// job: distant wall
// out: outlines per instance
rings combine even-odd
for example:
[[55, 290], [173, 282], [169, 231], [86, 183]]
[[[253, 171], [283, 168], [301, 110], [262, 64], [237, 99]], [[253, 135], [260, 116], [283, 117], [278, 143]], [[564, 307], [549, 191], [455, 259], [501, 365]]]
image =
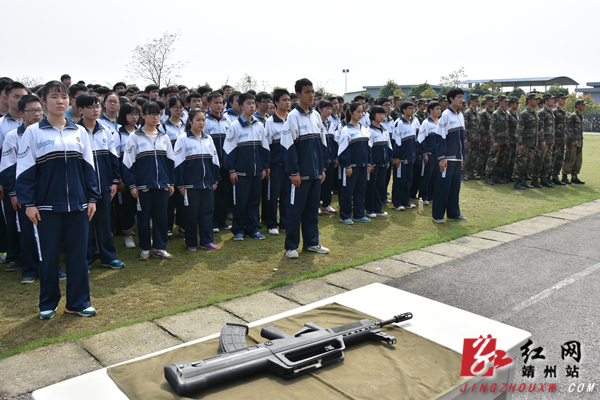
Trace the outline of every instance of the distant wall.
[[600, 132], [600, 114], [583, 114], [584, 130], [584, 132]]

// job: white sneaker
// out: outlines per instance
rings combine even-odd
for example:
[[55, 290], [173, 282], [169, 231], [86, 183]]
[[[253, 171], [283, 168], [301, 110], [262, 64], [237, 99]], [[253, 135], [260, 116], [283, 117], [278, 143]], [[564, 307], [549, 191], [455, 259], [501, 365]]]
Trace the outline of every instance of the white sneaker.
[[272, 229], [268, 229], [268, 233], [272, 235], [279, 235], [279, 230], [276, 228], [270, 228]]
[[140, 259], [142, 261], [148, 261], [150, 257], [150, 250], [142, 250], [140, 254], [139, 260]]
[[388, 213], [386, 212], [376, 212], [375, 215], [378, 216], [388, 216]]
[[321, 254], [328, 254], [330, 250], [327, 248], [320, 245], [316, 245], [314, 246], [310, 246], [305, 248], [305, 250], [318, 253]]
[[377, 215], [376, 213], [366, 213], [366, 216], [370, 218], [374, 218], [378, 216]]
[[125, 236], [124, 239], [125, 247], [128, 248], [135, 248], [136, 246], [132, 236]]
[[291, 259], [298, 258], [299, 255], [297, 250], [293, 249], [295, 250], [286, 250], [285, 256]]
[[392, 208], [397, 211], [405, 211], [405, 207], [401, 205], [399, 206], [393, 206]]
[[333, 215], [337, 214], [337, 212], [330, 204], [329, 206], [323, 209], [322, 213], [325, 214], [329, 215]]
[[159, 258], [168, 260], [172, 259], [172, 256], [165, 250], [156, 250], [156, 248], [152, 256]]
[[219, 228], [213, 228], [213, 233], [219, 233], [220, 232]]

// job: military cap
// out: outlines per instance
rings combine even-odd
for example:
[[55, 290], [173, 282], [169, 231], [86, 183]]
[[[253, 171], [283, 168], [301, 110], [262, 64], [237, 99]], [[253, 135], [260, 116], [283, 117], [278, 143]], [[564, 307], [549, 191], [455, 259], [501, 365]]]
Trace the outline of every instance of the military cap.
[[398, 96], [394, 96], [393, 99], [393, 101], [396, 101], [402, 99]]
[[419, 106], [421, 104], [425, 105], [427, 104], [426, 99], [419, 99], [418, 102]]
[[513, 96], [511, 98], [510, 96], [509, 102], [511, 103], [515, 102], [519, 102], [519, 99], [517, 97]]
[[560, 92], [561, 93], [557, 93], [555, 96], [556, 99], [561, 98], [565, 98], [568, 96], [564, 93]]
[[545, 93], [543, 96], [543, 100], [553, 99], [556, 97], [554, 96], [550, 93]]
[[503, 95], [499, 95], [497, 100], [499, 101], [497, 102], [502, 101], [509, 101], [509, 98], [507, 96]]
[[536, 99], [537, 99], [537, 96], [535, 92], [529, 92], [531, 93], [527, 93], [526, 98], [527, 100]]
[[439, 96], [438, 101], [442, 102], [443, 101], [447, 101], [447, 97], [445, 96]]
[[468, 98], [470, 99], [468, 100], [474, 100], [479, 101], [479, 96], [477, 94], [471, 93]]
[[494, 96], [492, 95], [486, 95], [485, 97], [485, 101], [494, 101]]
[[585, 103], [586, 105], [585, 100], [581, 99], [577, 99], [575, 102], [576, 107], [578, 105], [583, 105], [581, 104], [585, 105]]
[[462, 104], [463, 106], [467, 106], [467, 101], [463, 101]]

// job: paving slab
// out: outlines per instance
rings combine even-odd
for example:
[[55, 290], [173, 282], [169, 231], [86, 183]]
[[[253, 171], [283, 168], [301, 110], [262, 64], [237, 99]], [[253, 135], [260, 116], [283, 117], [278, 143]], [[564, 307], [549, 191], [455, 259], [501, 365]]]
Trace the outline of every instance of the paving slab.
[[485, 239], [473, 236], [466, 236], [464, 237], [458, 238], [449, 242], [452, 243], [479, 250], [487, 249], [499, 246], [503, 243], [497, 241]]
[[317, 279], [343, 288], [351, 290], [373, 283], [383, 283], [389, 280], [389, 278], [384, 276], [374, 274], [355, 268], [349, 268], [342, 271], [326, 275]]
[[433, 245], [422, 248], [421, 250], [442, 255], [449, 257], [455, 258], [459, 258], [476, 252], [480, 250], [471, 247], [467, 247], [462, 245], [449, 243], [440, 243]]
[[471, 235], [471, 236], [491, 240], [502, 242], [506, 243], [524, 237], [521, 235], [515, 234], [498, 231], [492, 230], [484, 230]]
[[271, 290], [279, 295], [304, 305], [308, 304], [346, 292], [346, 290], [319, 280], [313, 279], [308, 279], [273, 289]]
[[563, 219], [571, 221], [574, 221], [579, 219], [583, 217], [582, 215], [572, 214], [573, 213], [564, 212], [563, 210], [559, 210], [557, 211], [551, 212], [543, 214], [542, 215], [544, 216]]
[[182, 341], [174, 337], [152, 322], [143, 322], [129, 326], [102, 333], [86, 338], [80, 340], [80, 344], [101, 363], [105, 367], [161, 350], [183, 343]]
[[420, 250], [411, 251], [396, 255], [391, 257], [402, 262], [413, 264], [424, 267], [430, 267], [444, 263], [453, 260], [453, 258], [432, 253]]
[[244, 323], [244, 321], [218, 307], [212, 306], [199, 308], [194, 310], [173, 315], [154, 320], [153, 322], [185, 342], [198, 339], [221, 331], [222, 327], [228, 322], [237, 323]]
[[577, 206], [586, 206], [599, 211], [597, 212], [600, 212], [600, 203], [599, 203], [596, 201], [588, 201], [590, 202], [586, 202], [579, 205]]
[[75, 342], [68, 341], [21, 353], [11, 357], [0, 360], [0, 397], [15, 397], [52, 384], [102, 368], [100, 364]]
[[422, 270], [424, 267], [409, 264], [398, 260], [394, 258], [385, 258], [357, 266], [357, 268], [368, 272], [392, 278], [399, 278], [418, 271]]
[[582, 216], [588, 216], [596, 213], [596, 211], [590, 207], [584, 207], [577, 206], [568, 208], [566, 208], [559, 211], [563, 211], [561, 212]]
[[251, 322], [284, 312], [298, 307], [298, 304], [282, 297], [270, 291], [265, 291], [238, 298], [218, 304], [218, 306], [224, 308], [248, 322]]
[[506, 225], [493, 228], [493, 230], [503, 232], [524, 235], [529, 235], [541, 232], [545, 230], [550, 229], [568, 222], [570, 221], [555, 218], [540, 216], [538, 216], [533, 218], [516, 222]]

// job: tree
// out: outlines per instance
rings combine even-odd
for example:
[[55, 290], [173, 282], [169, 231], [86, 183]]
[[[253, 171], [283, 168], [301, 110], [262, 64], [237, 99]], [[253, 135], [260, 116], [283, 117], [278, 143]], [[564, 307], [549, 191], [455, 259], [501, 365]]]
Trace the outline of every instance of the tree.
[[508, 94], [509, 97], [515, 97], [520, 98], [521, 96], [526, 94], [524, 90], [518, 87], [516, 87], [510, 92]]
[[476, 94], [480, 96], [482, 96], [485, 94], [481, 87], [481, 85], [480, 83], [476, 83], [471, 89], [470, 93]]
[[485, 93], [486, 94], [497, 95], [501, 93], [502, 85], [499, 83], [495, 83], [491, 80], [485, 84], [481, 86], [481, 88]]
[[551, 94], [556, 95], [560, 93], [564, 93], [565, 95], [569, 95], [568, 88], [564, 88], [560, 85], [555, 83], [546, 91]]
[[127, 66], [130, 79], [142, 78], [159, 86], [168, 86], [174, 83], [176, 78], [181, 77], [177, 73], [188, 63], [171, 61], [171, 59], [175, 50], [174, 45], [180, 36], [179, 32], [175, 33], [166, 32], [160, 37], [156, 37], [149, 41], [145, 44], [136, 46], [132, 51], [132, 61]]
[[368, 101], [374, 97], [367, 91], [363, 91], [365, 92], [362, 92], [359, 94], [365, 97], [366, 97], [367, 101]]
[[15, 78], [15, 81], [21, 83], [25, 86], [29, 88], [31, 88], [37, 85], [43, 84], [45, 83], [42, 77], [35, 77], [27, 75], [24, 75], [19, 77]]
[[428, 88], [420, 94], [419, 98], [429, 98], [438, 97], [438, 94], [432, 88]]
[[400, 86], [393, 80], [388, 80], [385, 85], [380, 88], [379, 93], [379, 97], [383, 97], [388, 98], [394, 95], [394, 91], [400, 89]]
[[445, 86], [450, 88], [458, 86], [458, 84], [462, 81], [467, 77], [464, 71], [464, 67], [461, 67], [460, 69], [453, 72], [446, 76], [442, 76], [439, 83], [441, 86]]
[[427, 83], [425, 83], [415, 86], [412, 87], [410, 93], [409, 91], [409, 95], [410, 97], [414, 96], [419, 97], [423, 91], [425, 91], [427, 89], [431, 89], [431, 85]]
[[254, 90], [258, 92], [264, 91], [268, 91], [269, 83], [263, 80], [259, 83], [255, 78], [247, 73], [239, 80], [235, 86], [241, 93], [245, 93], [250, 90]]
[[406, 95], [405, 93], [400, 90], [402, 89], [398, 89], [394, 90], [393, 94], [394, 96], [398, 96], [405, 99]]

